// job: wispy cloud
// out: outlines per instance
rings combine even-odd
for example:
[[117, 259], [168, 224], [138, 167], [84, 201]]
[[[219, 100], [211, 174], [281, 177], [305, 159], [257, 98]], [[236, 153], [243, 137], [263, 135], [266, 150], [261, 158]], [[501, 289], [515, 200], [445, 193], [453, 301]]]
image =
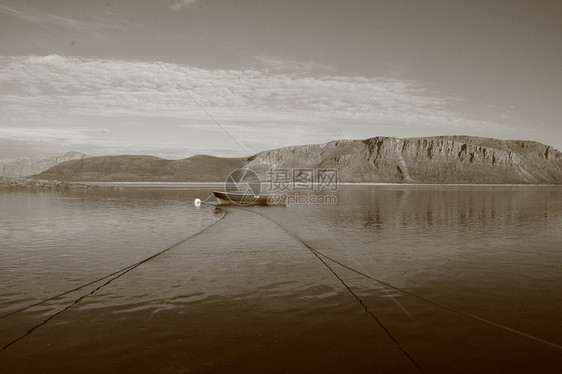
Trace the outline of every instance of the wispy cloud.
[[48, 128], [18, 127], [2, 127], [0, 130], [0, 137], [5, 138], [14, 138], [22, 140], [34, 140], [41, 139], [45, 141], [51, 140], [72, 139], [86, 139], [85, 135], [77, 131], [70, 129]]
[[[292, 144], [323, 142], [341, 122], [349, 118], [358, 105], [379, 88], [384, 81], [383, 77], [313, 76], [253, 69], [243, 70], [210, 70], [175, 64], [149, 62], [72, 58], [52, 55], [35, 56], [0, 57], [0, 138], [30, 141], [60, 141], [67, 145], [79, 145], [89, 148], [83, 150], [93, 154], [111, 150], [129, 154], [131, 149], [152, 150], [164, 155], [164, 149], [170, 149], [169, 154], [186, 156], [206, 149], [223, 148], [222, 155], [241, 155], [240, 149], [182, 89], [188, 90], [198, 103], [211, 113], [232, 136], [251, 152]], [[339, 133], [337, 137], [360, 138], [379, 135], [410, 136], [451, 133], [467, 133], [492, 136], [503, 129], [500, 125], [466, 117], [450, 109], [456, 98], [436, 97], [420, 82], [395, 79], [389, 81], [353, 118]]]
[[170, 9], [174, 11], [178, 11], [197, 2], [197, 0], [181, 0], [176, 3], [170, 6]]
[[292, 72], [304, 74], [309, 74], [320, 71], [324, 73], [334, 73], [335, 69], [331, 67], [313, 60], [303, 61], [291, 60], [287, 59], [264, 54], [262, 53], [247, 53], [246, 56], [259, 63], [259, 64], [274, 72]]
[[82, 13], [76, 13], [72, 12], [72, 8], [68, 8], [58, 14], [53, 13], [43, 10], [38, 7], [30, 7], [22, 2], [20, 3], [14, 3], [10, 5], [4, 4], [0, 4], [0, 13], [4, 13], [9, 15], [31, 23], [44, 25], [61, 29], [70, 30], [75, 33], [88, 34], [95, 33], [102, 30], [121, 30], [127, 28], [132, 28], [140, 26], [129, 20], [126, 20], [112, 13], [108, 10], [100, 14], [94, 15], [86, 15]]

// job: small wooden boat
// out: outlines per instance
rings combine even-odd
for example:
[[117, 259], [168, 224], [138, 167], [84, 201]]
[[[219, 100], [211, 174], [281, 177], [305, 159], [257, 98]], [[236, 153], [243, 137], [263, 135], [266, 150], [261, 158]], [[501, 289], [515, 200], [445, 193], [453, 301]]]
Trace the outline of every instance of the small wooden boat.
[[214, 196], [216, 197], [220, 204], [228, 205], [232, 204], [239, 205], [285, 205], [286, 201], [286, 196], [282, 195], [272, 195], [262, 194], [256, 195], [252, 193], [230, 192], [217, 191], [213, 191]]

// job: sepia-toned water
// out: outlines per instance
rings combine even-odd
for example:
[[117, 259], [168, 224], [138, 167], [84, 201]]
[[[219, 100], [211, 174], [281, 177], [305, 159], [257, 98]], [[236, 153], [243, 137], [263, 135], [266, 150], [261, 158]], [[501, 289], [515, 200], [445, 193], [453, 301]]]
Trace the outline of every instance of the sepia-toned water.
[[192, 200], [209, 196], [210, 188], [125, 188], [115, 190], [52, 192], [0, 190], [0, 347], [0, 366], [5, 373], [146, 372], [179, 373], [206, 372], [253, 373], [322, 372], [377, 373], [562, 372], [562, 186], [341, 186], [336, 193], [337, 204], [272, 207], [194, 207]]

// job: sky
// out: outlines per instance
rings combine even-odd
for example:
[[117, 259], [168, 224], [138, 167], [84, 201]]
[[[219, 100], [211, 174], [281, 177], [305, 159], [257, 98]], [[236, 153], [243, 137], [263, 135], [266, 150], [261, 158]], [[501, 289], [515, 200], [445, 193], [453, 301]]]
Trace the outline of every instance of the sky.
[[490, 0], [459, 1], [441, 0], [296, 1], [204, 0], [89, 0], [0, 0], [0, 161], [58, 155], [73, 150], [91, 155], [148, 154], [170, 159], [180, 159], [199, 154], [240, 157], [283, 146], [316, 143], [339, 139], [363, 139], [378, 136], [410, 137], [444, 135], [466, 135], [536, 141], [562, 149], [562, 1]]

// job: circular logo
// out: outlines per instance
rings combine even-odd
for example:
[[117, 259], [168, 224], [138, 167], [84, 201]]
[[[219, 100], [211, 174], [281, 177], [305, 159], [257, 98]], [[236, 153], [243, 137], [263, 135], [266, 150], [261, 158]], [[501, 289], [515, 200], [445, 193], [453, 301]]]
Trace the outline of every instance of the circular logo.
[[238, 205], [246, 205], [254, 203], [259, 198], [261, 191], [261, 182], [257, 174], [249, 168], [241, 168], [230, 173], [226, 179], [225, 184], [225, 190], [231, 202]]

